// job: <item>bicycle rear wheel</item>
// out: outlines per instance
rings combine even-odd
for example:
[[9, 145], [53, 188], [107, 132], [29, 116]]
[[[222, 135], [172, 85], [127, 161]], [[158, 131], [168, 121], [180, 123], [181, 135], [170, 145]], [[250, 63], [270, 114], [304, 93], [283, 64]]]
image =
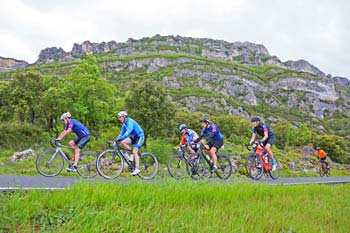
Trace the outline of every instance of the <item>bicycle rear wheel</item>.
[[157, 174], [158, 170], [158, 163], [157, 159], [154, 154], [147, 152], [145, 152], [140, 154], [140, 166], [139, 164], [140, 173], [137, 175], [141, 178], [147, 180], [151, 179]]
[[262, 176], [264, 173], [263, 169], [262, 162], [258, 155], [253, 154], [249, 154], [246, 160], [245, 167], [247, 172], [249, 176], [250, 177], [255, 180], [259, 180]]
[[280, 175], [281, 165], [277, 159], [275, 157], [274, 159], [276, 163], [276, 169], [274, 171], [270, 170], [269, 169], [269, 174], [272, 179], [276, 179], [279, 178]]
[[[188, 173], [190, 177], [194, 180], [198, 180], [203, 178], [207, 175], [210, 176], [209, 170], [207, 168], [207, 164], [205, 160], [200, 158], [199, 160], [198, 157], [200, 155], [191, 155], [188, 160], [186, 164], [187, 173]], [[208, 166], [209, 168], [209, 165]]]
[[39, 154], [36, 160], [36, 168], [38, 172], [42, 175], [46, 177], [53, 177], [59, 174], [62, 170], [64, 166], [64, 160], [59, 152], [58, 151], [57, 153], [55, 149], [49, 149]]
[[103, 177], [107, 179], [112, 179], [116, 178], [120, 175], [123, 170], [124, 166], [124, 162], [122, 158], [121, 158], [119, 154], [114, 155], [114, 151], [112, 150], [106, 150], [100, 154], [97, 159], [96, 163], [96, 167], [99, 174]]
[[321, 177], [326, 176], [328, 177], [329, 176], [329, 172], [328, 163], [326, 162], [322, 162], [320, 168], [320, 175]]
[[169, 159], [167, 167], [168, 172], [170, 175], [172, 177], [178, 180], [184, 179], [187, 176], [186, 161], [184, 157], [180, 155], [176, 155]]
[[217, 155], [217, 173], [216, 171], [217, 176], [221, 179], [227, 179], [231, 176], [232, 172], [232, 164], [230, 160], [227, 156], [223, 155]]
[[85, 178], [92, 178], [96, 176], [97, 175], [96, 160], [96, 153], [89, 151], [85, 152], [82, 152], [80, 156], [77, 171], [79, 175]]

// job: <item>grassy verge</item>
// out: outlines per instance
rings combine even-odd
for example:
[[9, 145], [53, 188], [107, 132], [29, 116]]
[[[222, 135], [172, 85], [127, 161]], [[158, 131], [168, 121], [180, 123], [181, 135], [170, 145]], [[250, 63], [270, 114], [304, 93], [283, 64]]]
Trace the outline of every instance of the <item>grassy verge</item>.
[[[238, 183], [178, 182], [150, 183], [143, 182], [117, 183], [111, 183], [98, 184], [79, 184], [66, 191], [44, 192], [37, 191], [13, 193], [1, 196], [0, 231], [8, 231], [29, 232], [36, 231], [59, 232], [212, 232], [348, 232], [350, 225], [347, 217], [350, 210], [350, 194], [348, 185], [327, 186], [323, 185], [291, 186], [254, 185], [247, 183]], [[334, 197], [342, 197], [335, 201]]]

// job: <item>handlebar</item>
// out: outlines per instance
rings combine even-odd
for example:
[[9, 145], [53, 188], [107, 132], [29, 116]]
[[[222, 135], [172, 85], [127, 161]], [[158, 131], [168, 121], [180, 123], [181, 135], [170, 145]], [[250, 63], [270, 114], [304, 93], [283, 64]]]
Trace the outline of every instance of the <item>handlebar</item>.
[[260, 140], [256, 140], [258, 141], [254, 141], [251, 145], [249, 144], [245, 144], [245, 148], [246, 147], [248, 151], [250, 151], [254, 148], [258, 146], [261, 146], [262, 148], [266, 148], [265, 147], [262, 141]]

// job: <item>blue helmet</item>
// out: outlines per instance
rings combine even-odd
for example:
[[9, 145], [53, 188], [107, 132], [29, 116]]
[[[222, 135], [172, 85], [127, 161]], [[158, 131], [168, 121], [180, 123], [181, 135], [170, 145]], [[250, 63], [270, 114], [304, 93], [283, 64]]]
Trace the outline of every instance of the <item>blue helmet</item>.
[[205, 117], [200, 120], [201, 124], [202, 122], [209, 123], [210, 123], [210, 118], [206, 117]]

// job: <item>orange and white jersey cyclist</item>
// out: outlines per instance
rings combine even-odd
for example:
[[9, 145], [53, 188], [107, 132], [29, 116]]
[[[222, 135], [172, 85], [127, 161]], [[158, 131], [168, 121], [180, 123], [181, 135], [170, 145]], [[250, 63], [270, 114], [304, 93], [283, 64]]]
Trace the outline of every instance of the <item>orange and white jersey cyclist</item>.
[[195, 154], [195, 152], [192, 148], [190, 144], [195, 140], [198, 138], [198, 134], [193, 130], [188, 128], [186, 124], [181, 124], [179, 127], [179, 129], [182, 135], [181, 138], [178, 148], [185, 147], [189, 150], [191, 154]]
[[327, 156], [326, 152], [319, 147], [316, 147], [315, 156], [318, 157], [321, 161], [326, 163], [328, 168], [329, 168], [329, 164], [326, 162]]

